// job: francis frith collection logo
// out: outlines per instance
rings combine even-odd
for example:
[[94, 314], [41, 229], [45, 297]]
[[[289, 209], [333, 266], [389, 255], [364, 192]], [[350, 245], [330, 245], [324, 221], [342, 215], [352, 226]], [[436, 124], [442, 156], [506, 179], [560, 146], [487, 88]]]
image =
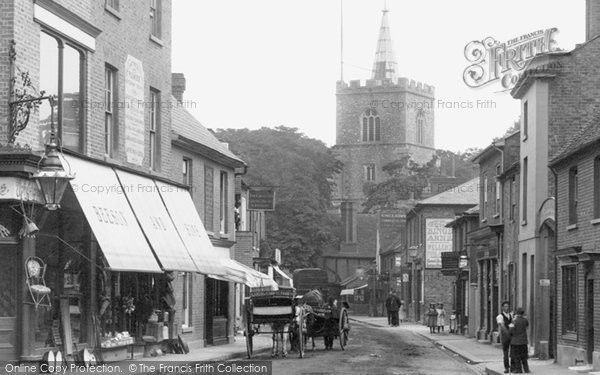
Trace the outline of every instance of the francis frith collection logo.
[[553, 37], [558, 31], [557, 27], [543, 30], [539, 30], [502, 42], [498, 41], [492, 37], [488, 37], [480, 41], [476, 40], [467, 44], [464, 50], [464, 56], [471, 64], [463, 71], [463, 79], [466, 85], [473, 88], [479, 88], [499, 81], [504, 90], [509, 90], [515, 85], [523, 71], [527, 68], [531, 61], [535, 56], [559, 50]]

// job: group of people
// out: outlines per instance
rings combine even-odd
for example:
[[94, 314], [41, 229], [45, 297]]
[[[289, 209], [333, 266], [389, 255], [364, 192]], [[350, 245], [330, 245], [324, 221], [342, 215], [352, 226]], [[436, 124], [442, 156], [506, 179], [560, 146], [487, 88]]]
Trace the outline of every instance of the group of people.
[[524, 316], [524, 308], [517, 308], [513, 315], [510, 311], [510, 303], [506, 301], [502, 303], [502, 310], [496, 319], [497, 323], [503, 350], [504, 373], [530, 373], [527, 360], [528, 358], [528, 342], [527, 335], [528, 321]]
[[[430, 330], [430, 333], [436, 333], [444, 332], [444, 327], [446, 324], [446, 312], [442, 303], [435, 304], [431, 303], [428, 310], [426, 314], [427, 316], [427, 324]], [[451, 323], [455, 323], [454, 321]], [[455, 314], [454, 319], [455, 321]]]
[[399, 326], [399, 322], [405, 321], [405, 315], [403, 307], [403, 303], [397, 295], [391, 290], [388, 297], [385, 302], [386, 309], [388, 318], [388, 325], [395, 327]]

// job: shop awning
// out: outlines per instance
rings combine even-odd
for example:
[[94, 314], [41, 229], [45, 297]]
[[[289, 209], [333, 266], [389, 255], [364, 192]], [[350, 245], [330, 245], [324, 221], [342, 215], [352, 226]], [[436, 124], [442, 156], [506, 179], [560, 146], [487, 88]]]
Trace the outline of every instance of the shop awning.
[[354, 290], [357, 290], [366, 288], [368, 285], [369, 284], [364, 284], [364, 285], [354, 288]]
[[175, 271], [198, 272], [198, 269], [190, 256], [177, 231], [164, 205], [154, 180], [119, 170], [115, 170], [124, 192], [137, 219], [163, 269], [169, 271]]
[[162, 272], [122, 190], [116, 175], [112, 168], [69, 156], [65, 154], [65, 169], [70, 168], [76, 176], [70, 183], [77, 199], [90, 226], [98, 242], [110, 269], [116, 271], [152, 272], [158, 273]]
[[230, 258], [229, 253], [229, 249], [227, 248], [215, 246], [214, 248], [218, 257], [226, 271], [226, 275], [222, 276], [216, 275], [210, 275], [210, 276], [221, 280], [232, 281], [237, 283], [244, 284], [250, 287], [270, 286], [276, 288], [277, 284], [274, 280], [267, 275], [246, 266]]
[[354, 289], [342, 289], [340, 295], [344, 296], [342, 295], [353, 295], [354, 293]]
[[277, 265], [273, 265], [273, 268], [277, 274], [278, 273], [281, 276], [283, 281], [284, 281], [283, 285], [293, 287], [293, 279], [291, 278], [280, 269]]
[[171, 218], [183, 242], [200, 273], [221, 276], [227, 275], [225, 268], [219, 260], [202, 222], [196, 210], [190, 194], [187, 190], [182, 189], [156, 180], [156, 185]]

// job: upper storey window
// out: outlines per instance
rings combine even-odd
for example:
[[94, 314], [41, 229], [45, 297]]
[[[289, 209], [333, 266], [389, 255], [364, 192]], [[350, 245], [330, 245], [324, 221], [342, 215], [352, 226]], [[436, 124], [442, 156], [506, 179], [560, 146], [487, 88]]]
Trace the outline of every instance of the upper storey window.
[[362, 141], [364, 142], [381, 141], [380, 123], [380, 119], [377, 113], [374, 109], [369, 109], [365, 111], [361, 117], [362, 127]]

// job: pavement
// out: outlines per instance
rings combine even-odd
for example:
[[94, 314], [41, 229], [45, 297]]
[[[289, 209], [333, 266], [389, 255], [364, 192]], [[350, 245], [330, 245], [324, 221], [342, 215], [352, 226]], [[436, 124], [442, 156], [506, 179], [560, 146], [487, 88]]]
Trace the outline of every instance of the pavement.
[[[420, 324], [410, 323], [401, 323], [399, 327], [389, 327], [387, 321], [387, 317], [350, 316], [350, 320], [376, 327], [384, 328], [388, 330], [409, 330], [433, 342], [444, 350], [447, 350], [463, 358], [467, 363], [471, 365], [474, 371], [480, 374], [494, 375], [499, 374], [504, 374], [503, 357], [501, 346], [478, 342], [475, 338], [471, 338], [446, 332], [431, 334], [428, 327]], [[555, 363], [553, 359], [549, 360], [539, 360], [531, 357], [528, 361], [531, 373], [535, 374], [554, 375], [574, 375], [578, 373]]]

